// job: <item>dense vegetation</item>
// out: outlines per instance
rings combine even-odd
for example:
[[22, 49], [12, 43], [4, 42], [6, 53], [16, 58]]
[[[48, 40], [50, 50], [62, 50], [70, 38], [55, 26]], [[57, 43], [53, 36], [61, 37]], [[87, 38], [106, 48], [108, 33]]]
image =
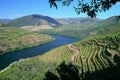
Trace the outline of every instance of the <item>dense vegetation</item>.
[[54, 39], [50, 36], [43, 34], [39, 34], [31, 32], [28, 32], [23, 30], [19, 28], [15, 28], [11, 27], [12, 28], [4, 27], [0, 27], [0, 54], [2, 54], [8, 52], [17, 50], [22, 49], [24, 48], [33, 46], [45, 43], [50, 41]]
[[[80, 48], [80, 53], [77, 57], [75, 61], [76, 63], [76, 64], [80, 65], [82, 70], [82, 74], [81, 79], [88, 79], [103, 80], [105, 79], [110, 80], [112, 77], [113, 79], [119, 76], [120, 75], [118, 65], [119, 65], [119, 61], [120, 57], [119, 58], [120, 48], [120, 36], [119, 38], [120, 34], [118, 33], [119, 34], [115, 33], [117, 34], [111, 34], [103, 36], [93, 38], [92, 40], [92, 38], [87, 40], [84, 40], [80, 42], [73, 44], [76, 46]], [[116, 57], [117, 55], [117, 59]], [[113, 76], [110, 76], [111, 75]]]
[[[58, 3], [62, 3], [63, 6], [70, 6], [71, 3], [72, 5], [73, 1], [76, 6], [74, 6], [75, 12], [78, 14], [84, 13], [88, 15], [90, 17], [96, 17], [97, 16], [97, 12], [98, 13], [104, 12], [108, 10], [114, 5], [120, 2], [120, 0], [90, 0], [92, 1], [81, 0], [77, 1], [73, 0], [49, 0], [50, 6], [51, 8], [52, 6], [57, 8], [56, 9], [58, 8]], [[119, 19], [120, 17], [120, 16], [118, 17]]]
[[92, 37], [90, 37], [88, 38], [73, 44], [73, 45], [81, 51], [79, 53], [73, 62], [72, 59], [71, 59], [74, 53], [74, 51], [70, 50], [68, 47], [68, 45], [65, 45], [61, 47], [54, 49], [42, 55], [32, 58], [28, 60], [20, 61], [13, 65], [12, 66], [11, 68], [4, 72], [0, 74], [0, 79], [3, 80], [42, 80], [45, 76], [45, 74], [48, 70], [53, 72], [56, 74], [55, 68], [63, 61], [65, 61], [67, 64], [71, 62], [76, 65], [80, 67], [82, 75], [81, 73], [81, 75], [80, 80], [118, 80], [120, 75], [119, 69], [120, 65], [120, 26], [116, 26], [103, 30]]

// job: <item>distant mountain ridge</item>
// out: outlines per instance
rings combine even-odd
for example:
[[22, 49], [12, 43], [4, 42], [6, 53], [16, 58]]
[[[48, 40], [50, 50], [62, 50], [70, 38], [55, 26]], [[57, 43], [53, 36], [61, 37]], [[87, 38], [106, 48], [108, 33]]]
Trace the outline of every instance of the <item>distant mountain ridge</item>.
[[32, 15], [25, 16], [18, 18], [8, 21], [7, 25], [10, 26], [20, 27], [29, 26], [37, 26], [42, 27], [40, 26], [44, 27], [43, 26], [47, 27], [45, 26], [50, 27], [57, 27], [61, 25], [76, 25], [74, 26], [79, 25], [93, 22], [97, 22], [101, 20], [102, 19], [94, 18], [95, 19], [86, 17], [84, 18], [85, 17], [75, 18], [65, 18], [55, 19], [48, 16], [45, 16], [37, 14], [34, 14]]
[[13, 19], [0, 19], [0, 22], [6, 23], [11, 20]]
[[105, 26], [109, 26], [108, 27], [117, 23], [115, 21], [116, 17], [114, 16], [104, 20], [97, 18], [82, 17], [72, 18], [63, 18], [55, 19], [48, 16], [45, 16], [37, 14], [32, 14], [34, 15], [29, 15], [14, 19], [7, 22], [7, 26], [20, 27], [24, 29], [29, 29], [33, 31], [41, 29], [50, 29], [58, 27], [62, 25], [66, 25], [70, 26], [68, 25], [79, 26], [86, 26], [84, 25], [91, 26], [89, 25], [95, 26], [97, 27], [98, 25], [102, 27], [101, 28]]
[[79, 17], [81, 18], [64, 18], [56, 19], [57, 21], [63, 25], [79, 25], [87, 23], [96, 22], [101, 21], [101, 19], [95, 18], [83, 17]]

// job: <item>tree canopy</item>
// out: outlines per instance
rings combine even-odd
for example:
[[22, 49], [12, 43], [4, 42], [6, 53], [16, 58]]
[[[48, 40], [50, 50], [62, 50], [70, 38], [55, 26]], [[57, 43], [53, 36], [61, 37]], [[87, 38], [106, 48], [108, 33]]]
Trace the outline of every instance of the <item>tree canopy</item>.
[[[118, 2], [120, 2], [120, 0], [77, 0], [79, 2], [75, 3], [78, 5], [74, 7], [76, 13], [78, 14], [82, 13], [86, 13], [88, 16], [92, 17], [96, 17], [97, 13], [100, 12], [104, 12], [108, 10], [114, 5]], [[52, 6], [56, 7], [56, 10], [58, 8], [57, 4], [58, 2], [63, 4], [64, 6], [68, 6], [74, 1], [76, 0], [50, 0], [49, 0], [50, 6], [51, 8]]]

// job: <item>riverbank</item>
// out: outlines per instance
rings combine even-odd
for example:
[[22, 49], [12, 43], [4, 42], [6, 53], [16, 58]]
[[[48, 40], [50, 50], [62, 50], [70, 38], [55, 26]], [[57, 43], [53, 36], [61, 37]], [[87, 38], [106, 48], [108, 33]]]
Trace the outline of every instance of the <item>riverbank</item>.
[[70, 37], [63, 36], [57, 35], [52, 35], [53, 38], [54, 36], [54, 40], [48, 43], [32, 47], [24, 49], [9, 53], [10, 54], [5, 54], [0, 56], [0, 63], [4, 63], [0, 65], [0, 69], [2, 70], [3, 69], [10, 65], [12, 63], [16, 61], [19, 61], [19, 59], [24, 59], [29, 58], [40, 55], [46, 52], [47, 52], [52, 49], [63, 45], [72, 43], [77, 41], [77, 39]]
[[50, 36], [49, 35], [36, 33], [30, 32], [25, 31], [19, 28], [17, 28], [11, 27], [13, 28], [5, 27], [1, 27], [0, 30], [0, 55], [1, 55], [12, 52], [24, 49], [25, 48], [27, 48], [40, 45], [47, 43], [54, 40], [54, 38]]

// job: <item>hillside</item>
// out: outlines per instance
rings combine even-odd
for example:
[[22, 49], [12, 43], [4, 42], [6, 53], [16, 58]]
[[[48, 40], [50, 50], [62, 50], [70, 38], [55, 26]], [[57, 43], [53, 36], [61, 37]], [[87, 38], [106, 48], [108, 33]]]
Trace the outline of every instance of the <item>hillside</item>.
[[29, 47], [33, 46], [38, 45], [49, 42], [50, 41], [54, 39], [50, 36], [44, 34], [40, 34], [29, 32], [26, 31], [19, 28], [15, 28], [11, 27], [10, 28], [6, 27], [0, 27], [0, 55], [4, 53], [13, 51], [21, 49], [28, 47]]
[[120, 20], [117, 21], [117, 20], [116, 16], [112, 17], [111, 17], [105, 20], [103, 20], [98, 22], [94, 22], [82, 24], [78, 26], [70, 25], [65, 25], [55, 29], [50, 30], [52, 29], [49, 29], [41, 30], [38, 32], [43, 33], [52, 34], [56, 34], [68, 36], [74, 37], [80, 39], [82, 39], [92, 35], [94, 35], [98, 32], [111, 27], [115, 26], [119, 26], [120, 24]]
[[54, 19], [50, 17], [36, 14], [34, 14], [32, 15], [25, 16], [15, 19], [12, 20], [7, 23], [8, 26], [20, 27], [25, 26], [36, 26], [41, 27], [41, 25], [46, 25], [50, 27], [57, 27], [61, 24], [59, 23]]
[[81, 17], [79, 18], [64, 18], [56, 19], [57, 21], [63, 25], [71, 25], [78, 26], [86, 24], [90, 23], [88, 24], [97, 22], [101, 21], [101, 19], [95, 18]]
[[104, 30], [104, 29], [116, 26], [119, 26], [120, 24], [120, 19], [118, 19], [118, 16], [113, 16], [109, 18], [99, 22], [95, 24], [98, 28], [99, 27], [97, 31], [100, 30]]
[[[120, 64], [120, 27], [119, 25], [117, 26], [113, 26], [106, 29], [105, 29], [101, 32], [96, 33], [95, 35], [82, 40], [71, 45], [75, 48], [79, 50], [79, 52], [77, 52], [76, 57], [74, 57], [75, 51], [71, 49], [70, 49], [69, 45], [65, 45], [52, 50], [42, 55], [26, 60], [22, 60], [13, 65], [12, 66], [11, 68], [4, 72], [0, 74], [0, 79], [3, 80], [9, 79], [10, 80], [43, 80], [44, 77], [47, 70], [54, 71], [57, 66], [63, 61], [64, 61], [67, 63], [71, 62], [75, 65], [78, 65], [80, 68], [82, 74], [81, 75], [80, 80], [119, 80], [120, 78], [120, 68], [119, 70]], [[109, 28], [109, 32], [108, 30]]]

